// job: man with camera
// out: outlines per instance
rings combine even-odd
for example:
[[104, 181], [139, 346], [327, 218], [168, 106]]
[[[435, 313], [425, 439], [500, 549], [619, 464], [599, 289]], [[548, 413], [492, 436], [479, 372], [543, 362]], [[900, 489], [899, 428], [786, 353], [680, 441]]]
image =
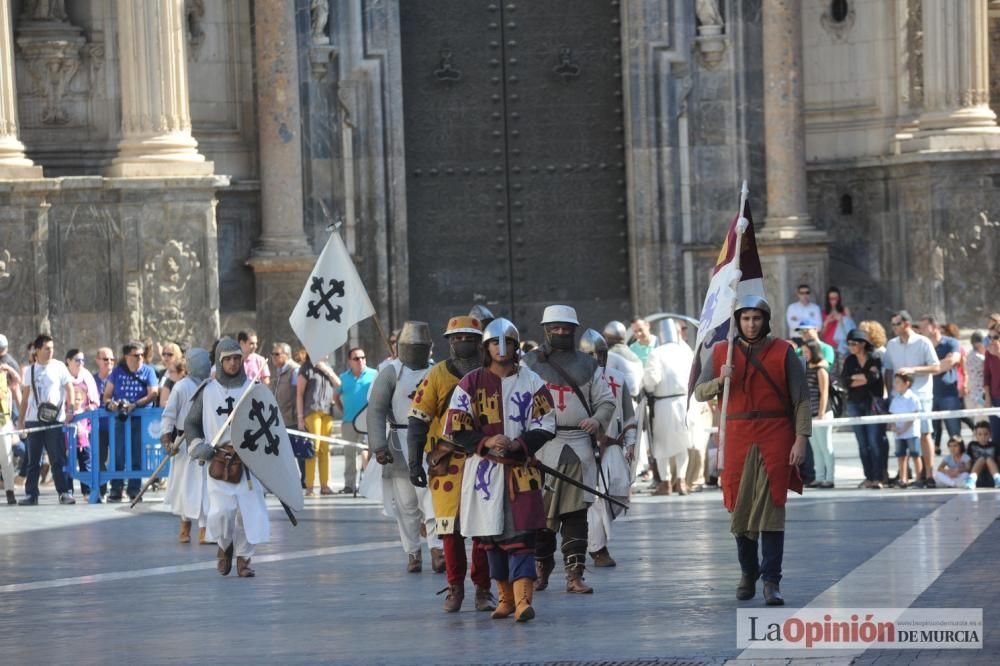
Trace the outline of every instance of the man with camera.
[[[104, 388], [103, 401], [105, 408], [119, 415], [114, 424], [116, 468], [125, 470], [125, 422], [131, 420], [130, 426], [131, 460], [133, 470], [139, 469], [141, 462], [141, 417], [134, 411], [156, 403], [158, 382], [154, 369], [143, 362], [144, 346], [138, 342], [128, 342], [123, 347], [121, 360], [112, 371]], [[111, 480], [111, 489], [108, 499], [113, 502], [122, 502], [123, 480]], [[136, 478], [127, 481], [127, 494], [131, 500], [139, 493], [142, 479]]]
[[61, 424], [72, 415], [72, 377], [66, 365], [60, 361], [54, 359], [54, 341], [49, 335], [41, 334], [35, 340], [36, 359], [26, 372], [27, 385], [22, 394], [18, 429], [44, 428], [27, 434], [27, 467], [25, 489], [26, 497], [20, 501], [20, 505], [29, 506], [38, 505], [40, 462], [43, 448], [47, 452], [52, 475], [61, 504], [75, 504], [71, 486], [64, 472], [66, 461], [66, 446]]

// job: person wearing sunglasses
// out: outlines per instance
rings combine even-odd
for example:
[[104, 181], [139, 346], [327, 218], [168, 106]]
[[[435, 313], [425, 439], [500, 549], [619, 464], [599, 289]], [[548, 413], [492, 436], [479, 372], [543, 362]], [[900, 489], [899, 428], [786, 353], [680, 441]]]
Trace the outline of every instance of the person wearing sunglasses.
[[[353, 421], [366, 405], [369, 390], [378, 374], [375, 369], [366, 366], [366, 352], [358, 346], [350, 350], [348, 354], [349, 370], [340, 375], [341, 385], [335, 389], [334, 400], [343, 413], [342, 436], [346, 441], [364, 443], [364, 435], [355, 429]], [[343, 494], [354, 494], [357, 487], [358, 468], [357, 463], [358, 448], [344, 446], [345, 466], [344, 488], [339, 492]]]
[[[156, 404], [158, 380], [152, 367], [144, 363], [144, 348], [142, 343], [133, 341], [125, 344], [122, 349], [122, 357], [112, 371], [104, 388], [103, 403], [106, 409], [119, 414], [119, 418], [114, 420], [116, 440], [116, 470], [125, 470], [125, 421], [130, 420], [130, 441], [132, 470], [141, 469], [141, 418], [137, 415], [132, 417], [133, 412]], [[122, 502], [123, 480], [111, 480], [111, 489], [108, 499], [113, 502]], [[127, 495], [133, 500], [141, 488], [141, 479], [135, 478], [127, 481]]]
[[811, 287], [806, 284], [800, 284], [796, 291], [797, 300], [790, 302], [786, 309], [786, 332], [789, 337], [793, 337], [804, 322], [821, 322], [823, 317], [819, 306], [811, 301]]

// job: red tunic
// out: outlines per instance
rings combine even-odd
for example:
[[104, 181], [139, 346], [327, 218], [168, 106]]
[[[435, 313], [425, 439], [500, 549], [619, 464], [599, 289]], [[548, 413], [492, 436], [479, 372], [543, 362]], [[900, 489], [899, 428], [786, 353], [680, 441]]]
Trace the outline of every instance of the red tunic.
[[[795, 432], [785, 373], [785, 359], [791, 348], [790, 342], [771, 338], [760, 351], [758, 358], [770, 377], [783, 392], [780, 397], [760, 372], [748, 360], [747, 356], [739, 346], [734, 350], [732, 379], [728, 405], [725, 440], [725, 458], [721, 481], [725, 506], [730, 512], [734, 510], [745, 460], [752, 444], [756, 443], [763, 458], [768, 476], [772, 500], [776, 506], [785, 506], [789, 489], [802, 494], [803, 486], [797, 467], [789, 464], [790, 453], [795, 441]], [[728, 342], [721, 342], [713, 348], [714, 376], [718, 377], [726, 361]], [[785, 416], [763, 416], [755, 418], [729, 418], [753, 412], [775, 413], [782, 412]]]

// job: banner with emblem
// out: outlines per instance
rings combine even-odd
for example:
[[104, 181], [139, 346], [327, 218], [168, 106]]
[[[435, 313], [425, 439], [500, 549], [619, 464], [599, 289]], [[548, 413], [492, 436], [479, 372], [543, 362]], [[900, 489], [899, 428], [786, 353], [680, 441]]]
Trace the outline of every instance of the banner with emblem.
[[301, 511], [304, 507], [304, 499], [299, 470], [285, 425], [282, 420], [279, 407], [271, 391], [263, 384], [255, 384], [245, 399], [237, 406], [231, 428], [231, 443], [242, 461], [258, 480], [272, 493], [294, 511]]
[[289, 321], [291, 327], [303, 344], [314, 362], [318, 362], [347, 342], [350, 328], [376, 313], [349, 253], [338, 232], [334, 231], [329, 238], [308, 279], [298, 302], [292, 312]]

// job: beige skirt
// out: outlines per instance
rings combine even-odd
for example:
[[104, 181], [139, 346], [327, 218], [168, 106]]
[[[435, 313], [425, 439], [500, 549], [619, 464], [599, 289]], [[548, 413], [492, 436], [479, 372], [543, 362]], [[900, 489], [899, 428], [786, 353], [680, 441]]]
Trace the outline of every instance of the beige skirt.
[[731, 515], [731, 532], [735, 535], [757, 540], [760, 531], [785, 531], [785, 507], [776, 507], [771, 497], [769, 480], [764, 462], [756, 443], [750, 449], [745, 460], [735, 507]]

